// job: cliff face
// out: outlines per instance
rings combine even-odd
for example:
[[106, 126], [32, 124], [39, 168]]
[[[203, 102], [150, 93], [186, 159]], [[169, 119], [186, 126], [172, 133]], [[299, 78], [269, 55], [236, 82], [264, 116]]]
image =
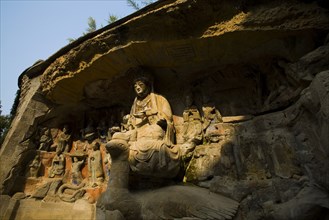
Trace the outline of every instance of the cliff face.
[[[186, 94], [192, 94], [194, 107], [201, 114], [199, 119], [202, 127], [200, 140], [190, 152], [183, 152], [184, 167], [180, 181], [190, 182], [241, 202], [236, 219], [311, 219], [328, 217], [328, 203], [329, 177], [327, 169], [329, 161], [329, 41], [329, 11], [317, 2], [285, 1], [262, 1], [242, 2], [203, 0], [188, 1], [179, 0], [174, 1], [160, 1], [131, 16], [77, 41], [63, 49], [50, 59], [28, 70], [21, 78], [22, 93], [16, 117], [1, 149], [0, 172], [1, 194], [11, 196], [18, 192], [23, 192], [28, 195], [38, 192], [43, 188], [48, 188], [39, 198], [51, 198], [51, 188], [55, 195], [60, 185], [73, 184], [72, 170], [75, 157], [84, 164], [78, 169], [86, 188], [73, 189], [82, 196], [72, 197], [65, 187], [61, 191], [61, 201], [70, 200], [79, 202], [84, 193], [78, 190], [84, 189], [89, 202], [93, 203], [105, 188], [108, 180], [105, 146], [105, 142], [110, 139], [109, 128], [120, 125], [123, 115], [129, 114], [134, 96], [132, 87], [133, 69], [139, 66], [147, 67], [154, 75], [154, 91], [167, 98], [172, 108], [177, 146], [185, 146], [187, 120], [183, 117], [187, 107], [184, 103]], [[66, 144], [68, 148], [64, 155], [66, 163], [63, 173], [55, 176], [63, 182], [56, 187], [55, 182], [48, 174], [54, 170], [52, 162], [56, 156], [55, 149], [62, 144], [64, 125], [68, 126], [69, 139]], [[88, 185], [92, 180], [88, 159], [91, 155], [94, 141], [99, 141], [103, 173], [97, 188]], [[35, 155], [39, 155], [41, 163], [36, 177], [31, 178], [31, 163]], [[221, 120], [207, 121], [207, 111], [210, 107], [221, 115]], [[148, 186], [139, 180], [130, 187], [137, 189]]]

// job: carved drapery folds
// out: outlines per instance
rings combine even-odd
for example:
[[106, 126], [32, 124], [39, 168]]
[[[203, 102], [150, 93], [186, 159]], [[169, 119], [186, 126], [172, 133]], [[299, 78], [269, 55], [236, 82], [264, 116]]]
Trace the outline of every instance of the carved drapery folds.
[[[286, 206], [296, 210], [296, 218], [304, 213], [293, 202], [304, 201], [313, 193], [319, 198], [327, 196], [322, 189], [328, 189], [327, 167], [328, 141], [328, 70], [322, 71], [305, 80], [305, 75], [300, 79], [289, 72], [295, 65], [276, 60], [267, 60], [268, 66], [242, 64], [233, 67], [229, 65], [224, 68], [187, 82], [178, 81], [164, 86], [156, 80], [165, 78], [154, 69], [154, 82], [143, 77], [136, 80], [134, 89], [125, 90], [122, 103], [106, 102], [104, 96], [94, 97], [87, 97], [81, 105], [63, 110], [58, 107], [56, 118], [51, 115], [31, 131], [24, 143], [32, 149], [21, 175], [26, 179], [24, 192], [32, 197], [49, 201], [57, 200], [72, 202], [84, 198], [93, 204], [106, 189], [112, 177], [117, 186], [126, 186], [127, 188], [136, 183], [135, 189], [173, 184], [169, 181], [189, 182], [227, 196], [239, 202], [241, 210], [251, 216], [256, 216], [260, 219], [274, 215], [278, 219], [288, 215]], [[113, 154], [123, 151], [127, 153], [119, 159], [129, 163], [113, 166], [106, 148], [111, 148]], [[326, 207], [319, 199], [314, 199], [307, 208]], [[255, 209], [248, 211], [250, 203], [254, 203], [266, 210], [262, 214]], [[119, 79], [125, 82], [133, 77], [129, 71]], [[117, 167], [126, 177], [112, 175]], [[313, 55], [302, 58], [304, 64], [307, 60], [312, 64]], [[102, 81], [110, 91], [114, 82]], [[261, 199], [250, 190], [255, 189], [261, 193]], [[99, 85], [98, 81], [88, 87]], [[172, 70], [166, 70], [170, 76]], [[220, 77], [227, 71], [226, 77]], [[166, 90], [169, 85], [172, 90]]]

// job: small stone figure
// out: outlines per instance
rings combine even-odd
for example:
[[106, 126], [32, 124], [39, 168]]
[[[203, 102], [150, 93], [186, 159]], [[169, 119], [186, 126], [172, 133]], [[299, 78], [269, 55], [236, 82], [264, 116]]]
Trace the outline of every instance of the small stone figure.
[[130, 116], [129, 114], [124, 116], [123, 115], [123, 119], [121, 125], [121, 132], [125, 132], [129, 130], [132, 130], [133, 129], [130, 122]]
[[96, 141], [93, 145], [93, 150], [89, 156], [88, 161], [88, 166], [89, 174], [91, 177], [92, 187], [94, 187], [98, 186], [100, 182], [103, 182], [104, 178], [104, 173], [102, 163], [102, 156], [100, 150], [100, 144], [97, 142]]
[[86, 150], [87, 150], [88, 146], [89, 145], [87, 141], [83, 140], [84, 141], [80, 140], [76, 140], [78, 141], [73, 142], [73, 148], [75, 153], [78, 154], [85, 154]]
[[201, 117], [199, 112], [197, 108], [193, 103], [193, 96], [190, 94], [186, 96], [185, 103], [186, 107], [183, 113], [183, 119], [184, 121], [182, 134], [183, 132], [183, 140], [184, 144], [181, 147], [181, 151], [182, 155], [185, 155], [193, 151], [196, 145], [201, 143], [202, 141], [202, 128]]
[[40, 150], [45, 151], [49, 151], [50, 148], [53, 142], [52, 139], [50, 132], [51, 131], [47, 128], [44, 128], [41, 136], [39, 142], [40, 140], [39, 149]]
[[81, 130], [82, 136], [84, 139], [89, 141], [94, 140], [94, 139], [96, 135], [94, 127], [93, 123], [94, 124], [93, 120], [90, 119], [88, 122], [88, 123], [87, 127]]
[[101, 142], [106, 143], [107, 139], [107, 130], [108, 130], [106, 125], [105, 120], [101, 120], [97, 128], [98, 136], [101, 141]]
[[69, 144], [69, 140], [71, 136], [68, 132], [68, 127], [66, 124], [63, 128], [63, 131], [59, 134], [58, 141], [58, 147], [61, 152], [69, 152], [70, 148]]
[[41, 166], [40, 156], [38, 155], [37, 154], [29, 166], [30, 168], [30, 177], [37, 178], [38, 176], [39, 171]]
[[56, 154], [53, 159], [52, 162], [51, 168], [50, 168], [48, 176], [51, 178], [54, 178], [56, 174], [57, 175], [62, 175], [64, 173], [65, 167], [65, 159], [64, 155], [63, 155], [60, 147], [57, 147]]
[[79, 161], [77, 158], [78, 157], [73, 157], [72, 167], [71, 172], [72, 179], [72, 183], [76, 185], [80, 185], [83, 179], [82, 176], [81, 171], [81, 167], [84, 162], [84, 160]]
[[203, 126], [204, 136], [207, 142], [214, 143], [218, 142], [220, 137], [219, 137], [218, 133], [218, 129], [216, 125], [219, 123], [222, 123], [222, 117], [220, 113], [213, 104], [207, 104], [202, 107], [203, 115]]

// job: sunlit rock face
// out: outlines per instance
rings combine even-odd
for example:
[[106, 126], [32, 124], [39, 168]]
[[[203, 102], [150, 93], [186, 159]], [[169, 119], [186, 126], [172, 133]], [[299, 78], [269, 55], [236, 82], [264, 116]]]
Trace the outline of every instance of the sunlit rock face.
[[[196, 191], [183, 191], [190, 194], [190, 199], [197, 200], [202, 187], [216, 195], [226, 196], [232, 207], [225, 218], [232, 216], [237, 219], [326, 219], [329, 215], [329, 178], [327, 168], [329, 164], [329, 36], [329, 13], [324, 2], [280, 1], [214, 1], [210, 0], [178, 1], [160, 1], [114, 24], [83, 38], [61, 50], [49, 59], [30, 68], [20, 77], [21, 95], [17, 113], [0, 151], [1, 217], [13, 216], [17, 219], [25, 219], [35, 215], [45, 219], [48, 214], [60, 218], [69, 214], [73, 220], [80, 218], [81, 210], [86, 210], [87, 218], [121, 218], [132, 219], [136, 216], [143, 219], [194, 217], [208, 219], [212, 216], [186, 210], [199, 209], [179, 196], [182, 206], [169, 204], [164, 195], [170, 196], [181, 188], [171, 188], [167, 186], [186, 183], [195, 185]], [[127, 146], [127, 153], [135, 140], [129, 132], [135, 129], [129, 124], [135, 97], [133, 84], [137, 73], [135, 69], [145, 69], [152, 77], [151, 93], [162, 95], [170, 104], [172, 119], [167, 120], [167, 125], [172, 122], [174, 139], [169, 149], [179, 149], [180, 170], [175, 178], [164, 178], [151, 172], [134, 172], [127, 161], [117, 165], [106, 150], [107, 143], [117, 138]], [[143, 199], [152, 198], [152, 190], [159, 190], [166, 210], [154, 209], [154, 205], [143, 206]], [[120, 201], [123, 195], [120, 187], [133, 192], [124, 191], [124, 198], [129, 198], [129, 206], [114, 201], [111, 196], [104, 196], [104, 206], [94, 205], [101, 195], [112, 195]], [[111, 173], [117, 187], [119, 191], [111, 192]], [[159, 109], [152, 115], [156, 115], [164, 109]], [[120, 172], [127, 176], [121, 179]]]

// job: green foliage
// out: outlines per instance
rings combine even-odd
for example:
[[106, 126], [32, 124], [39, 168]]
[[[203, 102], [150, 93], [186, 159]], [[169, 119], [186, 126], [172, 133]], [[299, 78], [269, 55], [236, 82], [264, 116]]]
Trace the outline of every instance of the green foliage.
[[109, 25], [110, 24], [118, 20], [118, 17], [112, 14], [109, 14], [109, 17], [107, 21]]
[[155, 2], [157, 0], [143, 0], [142, 2], [143, 6], [146, 6], [150, 4]]
[[127, 0], [128, 5], [135, 9], [135, 10], [139, 10], [140, 9], [140, 5], [134, 0]]
[[73, 38], [67, 38], [67, 40], [70, 44], [71, 43], [77, 39]]
[[[86, 30], [87, 32], [85, 33], [84, 31], [83, 35], [85, 35], [89, 33], [93, 32], [97, 30], [97, 24], [95, 19], [91, 17], [89, 17], [88, 20], [88, 28]], [[118, 20], [118, 17], [112, 14], [110, 14], [108, 19], [107, 22], [109, 24], [110, 24]], [[70, 43], [71, 43], [77, 39], [73, 38], [69, 38], [66, 40]], [[101, 26], [102, 28], [102, 25]]]
[[146, 6], [156, 1], [157, 0], [142, 0], [140, 3], [140, 5], [137, 0], [127, 0], [128, 5], [130, 6], [136, 10], [142, 9], [141, 8]]
[[95, 19], [91, 17], [89, 17], [88, 20], [88, 28], [86, 29], [87, 33], [90, 33], [96, 31], [97, 27]]
[[[126, 0], [129, 6], [133, 7], [136, 10], [138, 10], [156, 1], [157, 0]], [[83, 33], [83, 35], [93, 32], [97, 30], [97, 26], [96, 21], [93, 17], [89, 17], [88, 20], [88, 28], [86, 29], [86, 33]], [[108, 19], [106, 23], [110, 24], [118, 20], [118, 17], [112, 14], [110, 14]], [[66, 40], [70, 43], [71, 43], [77, 39], [73, 38], [69, 38]], [[140, 3], [137, 2], [140, 1]], [[101, 26], [102, 28], [102, 25]]]

